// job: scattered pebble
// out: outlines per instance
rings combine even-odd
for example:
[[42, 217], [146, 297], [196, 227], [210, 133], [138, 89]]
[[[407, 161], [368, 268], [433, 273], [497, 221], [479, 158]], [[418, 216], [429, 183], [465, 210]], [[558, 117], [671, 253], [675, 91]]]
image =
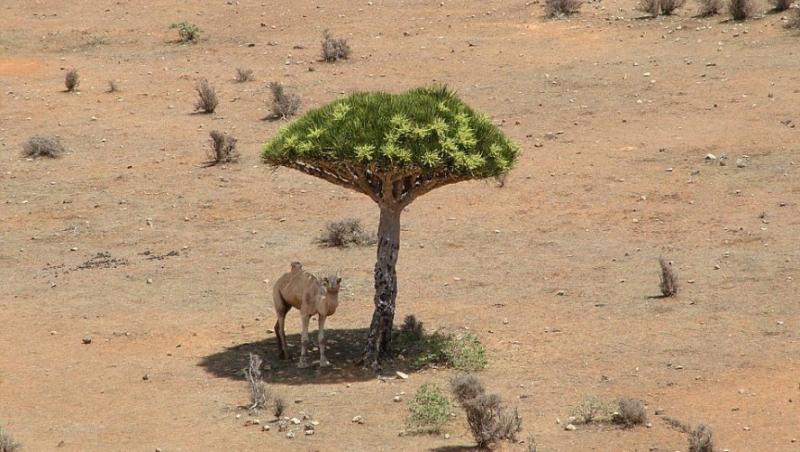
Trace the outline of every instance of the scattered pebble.
[[93, 339], [91, 335], [85, 335], [82, 340], [83, 344], [91, 344]]
[[353, 416], [352, 421], [353, 423], [364, 424], [365, 422], [364, 418], [362, 416], [358, 415], [354, 417]]

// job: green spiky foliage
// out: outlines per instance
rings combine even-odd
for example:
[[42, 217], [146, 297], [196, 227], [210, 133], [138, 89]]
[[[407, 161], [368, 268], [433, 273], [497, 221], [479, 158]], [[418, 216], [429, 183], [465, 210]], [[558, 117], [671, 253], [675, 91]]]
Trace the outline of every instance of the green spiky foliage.
[[427, 184], [441, 185], [462, 180], [497, 176], [508, 171], [518, 155], [518, 149], [487, 117], [472, 110], [451, 91], [442, 87], [425, 87], [397, 95], [380, 92], [357, 93], [337, 100], [321, 108], [311, 111], [279, 132], [276, 137], [264, 145], [263, 158], [267, 163], [295, 168], [349, 187], [375, 198], [383, 194], [382, 183], [389, 177], [393, 183], [400, 179], [405, 184], [400, 201], [418, 196], [415, 189], [425, 189]]
[[395, 270], [400, 239], [400, 214], [414, 199], [438, 187], [466, 180], [493, 177], [507, 173], [519, 155], [519, 149], [484, 115], [472, 110], [451, 91], [443, 87], [422, 87], [400, 94], [377, 92], [356, 93], [309, 112], [283, 129], [263, 147], [263, 158], [266, 163], [295, 169], [367, 195], [380, 206], [377, 261], [375, 268], [375, 309], [363, 359], [376, 368], [380, 357], [389, 356], [397, 286]]

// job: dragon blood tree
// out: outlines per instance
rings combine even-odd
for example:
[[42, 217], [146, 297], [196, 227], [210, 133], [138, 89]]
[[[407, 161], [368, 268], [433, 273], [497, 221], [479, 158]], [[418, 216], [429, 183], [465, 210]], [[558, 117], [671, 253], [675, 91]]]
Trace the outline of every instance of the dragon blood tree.
[[466, 180], [494, 177], [508, 172], [520, 151], [485, 115], [475, 112], [446, 87], [422, 87], [397, 95], [380, 92], [355, 93], [312, 111], [280, 130], [277, 135], [263, 146], [263, 159], [267, 164], [295, 169], [369, 196], [380, 207], [377, 258], [374, 270], [375, 290], [374, 301], [375, 309], [361, 362], [377, 369], [380, 359], [389, 355], [397, 291], [396, 265], [400, 241], [400, 217], [403, 209], [418, 197], [436, 188]]

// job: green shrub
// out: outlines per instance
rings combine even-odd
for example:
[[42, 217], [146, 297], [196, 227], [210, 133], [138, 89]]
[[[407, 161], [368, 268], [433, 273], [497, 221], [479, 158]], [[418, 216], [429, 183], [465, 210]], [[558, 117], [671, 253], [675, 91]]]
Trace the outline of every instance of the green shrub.
[[181, 22], [170, 24], [170, 29], [177, 29], [180, 37], [181, 42], [185, 43], [190, 42], [195, 43], [199, 38], [202, 32], [202, 30], [196, 25], [185, 21]]
[[572, 410], [572, 415], [575, 419], [574, 423], [587, 424], [597, 422], [606, 422], [611, 420], [612, 411], [608, 403], [594, 396], [587, 397]]
[[464, 371], [475, 371], [483, 369], [487, 366], [486, 350], [477, 336], [471, 333], [465, 333], [459, 335], [437, 331], [429, 335], [425, 333], [421, 322], [417, 321], [414, 316], [408, 316], [394, 339], [395, 348], [402, 354], [412, 359], [414, 367], [422, 367], [433, 364], [440, 365]]
[[409, 403], [409, 407], [410, 413], [406, 420], [406, 425], [411, 429], [422, 432], [427, 432], [432, 433], [439, 432], [450, 416], [450, 402], [446, 396], [437, 385], [430, 383], [424, 383], [417, 391], [414, 397]]
[[0, 452], [15, 452], [21, 449], [21, 444], [17, 443], [10, 435], [1, 428], [0, 429]]

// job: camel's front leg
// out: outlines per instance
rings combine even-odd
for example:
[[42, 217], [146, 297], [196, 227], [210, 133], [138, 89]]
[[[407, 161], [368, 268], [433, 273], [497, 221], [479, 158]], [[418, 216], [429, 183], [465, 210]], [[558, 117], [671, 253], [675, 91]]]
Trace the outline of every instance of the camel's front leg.
[[330, 362], [326, 358], [325, 353], [326, 345], [326, 341], [324, 332], [324, 328], [326, 317], [320, 314], [319, 319], [318, 340], [320, 352], [320, 359], [319, 363], [320, 367], [325, 367], [330, 366]]
[[301, 339], [301, 356], [298, 365], [299, 368], [304, 368], [308, 367], [308, 364], [306, 356], [307, 352], [307, 348], [309, 340], [308, 335], [308, 330], [309, 326], [310, 316], [304, 313], [301, 313], [302, 330]]

